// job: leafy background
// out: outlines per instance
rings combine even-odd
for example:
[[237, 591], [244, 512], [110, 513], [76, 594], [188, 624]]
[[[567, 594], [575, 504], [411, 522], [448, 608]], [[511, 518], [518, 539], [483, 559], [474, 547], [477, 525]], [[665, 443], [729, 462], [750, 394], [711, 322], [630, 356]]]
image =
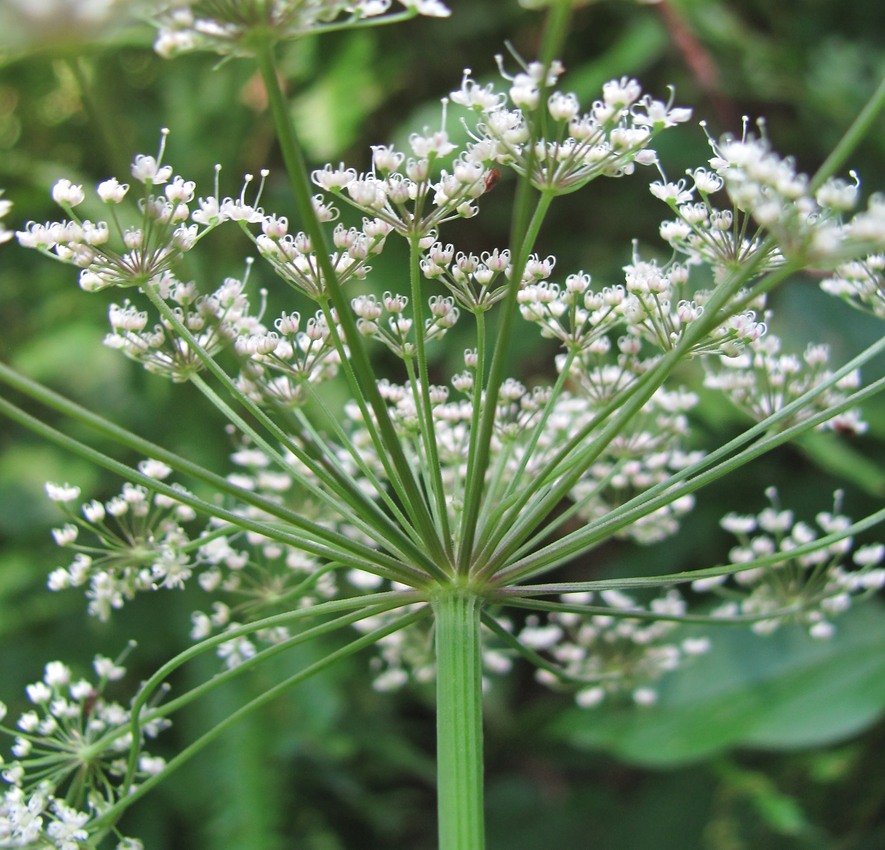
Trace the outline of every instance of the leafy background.
[[[831, 643], [815, 644], [791, 629], [766, 640], [728, 629], [717, 634], [714, 652], [665, 683], [659, 705], [649, 710], [611, 704], [589, 713], [541, 688], [522, 667], [489, 690], [487, 721], [489, 846], [525, 850], [548, 846], [587, 848], [858, 850], [885, 846], [885, 778], [880, 755], [885, 744], [885, 620], [875, 600], [843, 621]], [[201, 847], [257, 850], [434, 847], [433, 694], [418, 689], [391, 696], [372, 691], [365, 658], [356, 658], [301, 687], [182, 770], [128, 817], [125, 828], [155, 850]], [[266, 209], [291, 211], [260, 84], [248, 64], [195, 55], [165, 63], [151, 53], [149, 29], [137, 26], [102, 35], [22, 30], [7, 7], [0, 10], [0, 183], [15, 202], [13, 224], [56, 217], [47, 190], [60, 175], [88, 184], [126, 172], [133, 152], [154, 152], [161, 127], [171, 127], [168, 162], [207, 191], [215, 162], [222, 162], [224, 191], [235, 194], [242, 173], [272, 168]], [[885, 72], [885, 10], [876, 0], [839, 3], [828, 0], [673, 0], [653, 6], [612, 0], [578, 6], [565, 56], [568, 87], [589, 103], [607, 79], [629, 73], [660, 96], [674, 83], [679, 101], [707, 119], [711, 133], [740, 132], [741, 115], [766, 115], [769, 138], [809, 172], [819, 165]], [[283, 60], [293, 110], [313, 160], [368, 164], [368, 144], [404, 141], [410, 131], [439, 123], [439, 97], [457, 85], [466, 66], [481, 80], [495, 76], [494, 54], [513, 49], [532, 57], [540, 32], [540, 16], [502, 0], [452, 0], [453, 18], [332, 36], [289, 46]], [[44, 592], [46, 575], [60, 560], [47, 535], [58, 516], [42, 494], [45, 479], [77, 482], [86, 494], [108, 498], [120, 482], [4, 423], [0, 438], [0, 682], [14, 715], [24, 684], [38, 678], [45, 661], [58, 657], [86, 669], [94, 652], [114, 655], [131, 635], [140, 642], [130, 664], [133, 684], [186, 640], [190, 593], [166, 593], [134, 602], [109, 626], [85, 620], [81, 596]], [[140, 434], [223, 470], [228, 445], [217, 417], [186, 389], [152, 378], [100, 345], [111, 295], [83, 295], [70, 271], [8, 244], [0, 256], [0, 358]], [[758, 511], [770, 482], [807, 518], [828, 507], [835, 487], [846, 489], [846, 511], [857, 518], [881, 503], [885, 488], [885, 410], [880, 402], [865, 409], [871, 433], [851, 442], [820, 436], [766, 458], [707, 493], [677, 539], [651, 550], [611, 545], [572, 569], [582, 577], [671, 571], [719, 562], [729, 543], [715, 523], [725, 511]], [[636, 237], [644, 251], [662, 252], [656, 232], [663, 209], [647, 194], [647, 172], [629, 180], [601, 182], [556, 204], [540, 249], [558, 256], [558, 274], [584, 268], [600, 283], [616, 282]], [[777, 294], [777, 333], [799, 350], [807, 338], [829, 342], [843, 359], [882, 331], [819, 293], [813, 279], [799, 279]], [[296, 669], [329, 648], [316, 645], [234, 685], [177, 723], [163, 744], [171, 751], [287, 670]], [[503, 179], [476, 220], [451, 226], [444, 236], [465, 251], [504, 246], [513, 184]], [[710, 155], [702, 131], [686, 125], [667, 136], [660, 151], [671, 179]], [[211, 281], [243, 272], [246, 245], [217, 239], [187, 273]], [[885, 122], [851, 158], [867, 192], [885, 186]], [[740, 428], [740, 417], [715, 398], [705, 397], [698, 420], [698, 444]], [[514, 372], [532, 378], [551, 357], [541, 342], [528, 341], [515, 355]], [[299, 307], [257, 268], [254, 280], [270, 287], [270, 309]], [[373, 284], [380, 290], [395, 283], [396, 256], [377, 264]], [[453, 345], [437, 366], [447, 372], [462, 346]], [[214, 668], [185, 670], [196, 682]]]

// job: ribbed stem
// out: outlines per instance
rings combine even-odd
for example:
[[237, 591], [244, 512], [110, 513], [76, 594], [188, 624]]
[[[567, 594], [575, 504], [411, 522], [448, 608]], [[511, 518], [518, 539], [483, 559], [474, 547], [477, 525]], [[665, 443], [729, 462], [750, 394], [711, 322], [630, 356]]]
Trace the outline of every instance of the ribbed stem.
[[485, 845], [483, 801], [483, 752], [480, 623], [481, 600], [472, 593], [448, 587], [432, 601], [436, 621], [437, 693], [437, 745], [439, 850], [483, 850]]

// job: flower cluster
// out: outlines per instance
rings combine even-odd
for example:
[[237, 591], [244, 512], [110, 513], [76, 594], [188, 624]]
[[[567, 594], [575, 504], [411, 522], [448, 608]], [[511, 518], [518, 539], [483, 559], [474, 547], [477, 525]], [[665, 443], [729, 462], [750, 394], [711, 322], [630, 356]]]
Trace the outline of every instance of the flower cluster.
[[[819, 512], [814, 519], [818, 529], [796, 518], [793, 511], [781, 507], [776, 489], [770, 488], [765, 491], [771, 504], [756, 515], [729, 514], [721, 520], [722, 527], [737, 538], [738, 543], [729, 553], [730, 565], [737, 570], [731, 579], [724, 575], [700, 578], [691, 584], [696, 592], [713, 592], [725, 600], [714, 612], [715, 616], [726, 618], [741, 616], [754, 618], [753, 630], [766, 635], [788, 621], [803, 623], [813, 638], [830, 638], [836, 630], [831, 619], [849, 609], [855, 596], [872, 593], [885, 586], [885, 569], [879, 566], [885, 559], [885, 543], [872, 543], [857, 547], [852, 554], [853, 540], [847, 533], [852, 521], [841, 512], [842, 492], [835, 492], [833, 510]], [[835, 536], [832, 542], [817, 543], [822, 537]], [[856, 570], [845, 567], [850, 555]], [[801, 554], [790, 554], [803, 547]]]
[[[201, 351], [212, 356], [243, 335], [261, 328], [257, 318], [249, 314], [249, 303], [244, 291], [245, 281], [228, 278], [210, 295], [200, 295], [194, 282], [183, 283], [167, 272], [151, 281], [161, 298], [169, 303], [177, 319], [194, 337]], [[142, 364], [147, 371], [167, 377], [176, 382], [183, 382], [206, 367], [203, 359], [192, 345], [182, 338], [168, 318], [163, 317], [152, 327], [148, 327], [148, 314], [126, 301], [121, 305], [110, 306], [109, 317], [112, 332], [105, 337], [105, 344], [124, 353], [128, 357]]]
[[[106, 621], [113, 610], [119, 609], [139, 592], [168, 588], [181, 588], [191, 575], [194, 567], [194, 545], [182, 524], [195, 520], [195, 512], [189, 507], [142, 485], [126, 483], [119, 494], [105, 502], [93, 500], [83, 504], [80, 513], [75, 512], [72, 505], [80, 496], [79, 487], [47, 483], [47, 495], [65, 511], [68, 521], [52, 533], [57, 544], [76, 553], [70, 565], [53, 570], [49, 577], [49, 588], [55, 591], [73, 587], [88, 586], [89, 613]], [[172, 469], [157, 461], [148, 459], [138, 466], [143, 474], [160, 481], [168, 477]], [[81, 532], [91, 534], [89, 542], [81, 538]]]
[[[165, 3], [157, 18], [159, 31], [154, 47], [161, 56], [168, 57], [196, 50], [208, 50], [229, 55], [251, 55], [261, 41], [270, 35], [275, 41], [293, 40], [327, 28], [353, 27], [363, 21], [375, 24], [387, 18], [392, 21], [400, 19], [402, 15], [388, 14], [392, 0], [270, 0], [243, 0], [222, 4], [208, 0], [175, 0]], [[400, 0], [400, 4], [410, 13], [436, 17], [446, 17], [451, 13], [440, 0]]]
[[236, 384], [248, 399], [262, 405], [272, 404], [287, 407], [303, 403], [306, 398], [306, 386], [336, 376], [341, 357], [331, 337], [331, 330], [325, 313], [318, 311], [303, 326], [299, 312], [284, 313], [273, 322], [275, 330], [270, 331], [259, 325], [250, 333], [239, 336], [235, 342], [235, 349], [242, 359], [241, 370]]
[[[304, 232], [289, 234], [287, 217], [270, 214], [259, 218], [263, 232], [254, 239], [261, 256], [269, 261], [277, 275], [296, 290], [315, 301], [321, 301], [328, 296], [325, 275], [310, 239]], [[364, 219], [362, 229], [337, 225], [331, 237], [336, 250], [330, 257], [329, 261], [337, 282], [341, 284], [353, 279], [363, 280], [371, 270], [368, 261], [382, 250], [391, 226], [380, 218]], [[322, 212], [322, 221], [329, 221], [337, 217], [337, 211], [317, 198], [313, 201], [315, 209]]]
[[[98, 655], [93, 663], [99, 682], [75, 677], [71, 669], [57, 660], [46, 664], [43, 680], [27, 686], [26, 694], [33, 707], [18, 718], [16, 731], [2, 725], [7, 707], [0, 702], [0, 730], [14, 737], [11, 761], [6, 763], [1, 776], [9, 786], [0, 799], [0, 847], [51, 848], [55, 850], [78, 850], [93, 838], [97, 840], [112, 832], [112, 823], [103, 822], [103, 814], [146, 779], [163, 771], [165, 762], [142, 749], [143, 740], [132, 741], [131, 711], [104, 696], [108, 684], [120, 680], [126, 672], [119, 662]], [[151, 708], [145, 708], [139, 735], [153, 738], [170, 724], [164, 719], [150, 716]], [[116, 850], [140, 850], [142, 842], [120, 836]], [[139, 752], [134, 771], [129, 766], [129, 753], [135, 747]]]
[[[227, 217], [216, 198], [199, 200], [199, 209], [191, 210], [195, 195], [195, 183], [173, 174], [172, 167], [161, 163], [168, 131], [164, 131], [158, 156], [138, 155], [132, 166], [132, 177], [145, 187], [139, 202], [139, 221], [131, 226], [123, 227], [119, 210], [131, 187], [112, 177], [98, 185], [97, 192], [100, 199], [109, 209], [112, 224], [81, 219], [73, 210], [86, 199], [83, 188], [66, 179], [59, 180], [52, 189], [53, 198], [71, 218], [63, 221], [42, 223], [29, 222], [25, 230], [15, 234], [23, 246], [36, 249], [47, 255], [80, 268], [80, 286], [91, 293], [112, 286], [141, 287], [167, 272], [211, 230]], [[153, 194], [152, 189], [163, 186], [163, 194]]]
[[[426, 251], [420, 263], [420, 269], [425, 278], [441, 282], [451, 293], [457, 303], [471, 313], [476, 314], [486, 311], [506, 295], [507, 282], [511, 275], [511, 259], [509, 250], [495, 250], [477, 255], [460, 252], [456, 253], [453, 245], [436, 242]], [[542, 261], [536, 256], [531, 256], [526, 264], [523, 277], [525, 284], [547, 277], [552, 272], [553, 258]]]
[[[727, 135], [721, 142], [710, 141], [715, 156], [709, 161], [710, 169], [703, 167], [688, 170], [688, 180], [654, 182], [649, 188], [654, 196], [666, 203], [678, 217], [661, 225], [661, 236], [678, 252], [695, 262], [705, 262], [721, 272], [751, 267], [757, 276], [790, 260], [827, 265], [885, 245], [885, 200], [875, 195], [866, 209], [844, 222], [844, 215], [854, 209], [859, 199], [859, 184], [855, 175], [852, 183], [832, 177], [813, 192], [809, 178], [796, 170], [794, 160], [776, 155], [765, 138], [755, 138], [745, 133], [740, 140]], [[710, 198], [723, 190], [730, 204], [727, 208], [716, 207]]]
[[[627, 333], [617, 341], [622, 354], [635, 350], [645, 341], [658, 351], [666, 352], [680, 345], [683, 339], [705, 315], [705, 306], [714, 293], [709, 290], [691, 290], [688, 285], [689, 271], [685, 265], [672, 262], [662, 266], [653, 260], [645, 261], [635, 256], [633, 262], [625, 267], [625, 283], [596, 289], [591, 288], [591, 275], [581, 272], [569, 275], [563, 284], [545, 281], [525, 285], [519, 293], [518, 300], [523, 318], [538, 325], [543, 336], [557, 339], [570, 354], [597, 357], [607, 354], [611, 347], [611, 333], [620, 327]], [[736, 355], [745, 345], [756, 340], [766, 332], [765, 323], [758, 321], [755, 309], [732, 310], [727, 307], [721, 312], [721, 322], [694, 339], [686, 352], [693, 355], [708, 354]], [[740, 291], [732, 301], [741, 302], [747, 293]]]
[[[493, 85], [481, 86], [465, 71], [460, 89], [451, 93], [451, 101], [477, 113], [478, 119], [473, 131], [475, 142], [469, 153], [471, 159], [499, 164], [529, 177], [536, 188], [548, 194], [565, 194], [575, 191], [599, 176], [619, 176], [632, 173], [636, 164], [648, 165], [657, 162], [657, 156], [650, 144], [659, 131], [690, 119], [691, 111], [643, 95], [638, 81], [626, 77], [605, 83], [601, 98], [583, 113], [575, 94], [551, 90], [564, 68], [557, 62], [547, 69], [537, 62], [524, 65], [520, 73], [510, 77], [504, 70], [499, 56], [502, 77], [510, 83], [508, 91], [496, 91]], [[538, 115], [542, 97], [546, 97], [544, 123]], [[543, 125], [550, 125], [546, 136], [540, 131]]]
[[607, 697], [628, 693], [638, 705], [651, 705], [658, 699], [655, 684], [663, 675], [677, 669], [688, 659], [708, 651], [711, 642], [705, 638], [678, 638], [679, 618], [687, 612], [687, 603], [674, 589], [653, 600], [645, 607], [630, 596], [619, 591], [608, 590], [600, 593], [600, 605], [592, 606], [592, 593], [570, 593], [562, 597], [563, 607], [575, 609], [552, 612], [545, 623], [535, 616], [530, 617], [517, 635], [519, 643], [533, 651], [548, 654], [553, 660], [553, 666], [539, 669], [537, 677], [542, 683], [555, 687], [567, 682], [579, 686], [574, 698], [579, 706], [589, 708], [598, 705]]
[[[753, 342], [736, 357], [720, 358], [717, 365], [707, 363], [705, 386], [722, 392], [738, 407], [758, 422], [780, 412], [785, 406], [820, 386], [820, 391], [790, 417], [783, 419], [781, 427], [787, 427], [843, 403], [847, 394], [860, 386], [859, 370], [852, 371], [833, 384], [829, 363], [829, 347], [821, 344], [809, 344], [801, 356], [781, 352], [781, 339], [770, 333]], [[868, 428], [857, 409], [848, 409], [824, 422], [820, 427], [843, 433], [862, 433]]]
[[312, 173], [313, 182], [322, 189], [377, 220], [404, 237], [428, 241], [425, 246], [432, 243], [440, 225], [452, 219], [473, 217], [479, 212], [474, 202], [493, 187], [492, 170], [484, 165], [482, 152], [475, 146], [470, 146], [455, 159], [450, 172], [445, 169], [436, 175], [436, 161], [451, 156], [457, 149], [444, 130], [411, 135], [409, 141], [413, 156], [408, 158], [392, 146], [373, 146], [372, 167], [368, 172], [358, 173], [355, 169], [328, 164]]
[[[582, 114], [575, 95], [554, 91], [548, 98], [548, 113], [553, 126], [551, 138], [542, 138], [533, 115], [542, 92], [555, 84], [563, 69], [558, 61], [546, 72], [535, 62], [514, 78], [501, 73], [510, 84], [509, 93], [495, 91], [491, 85], [482, 88], [465, 72], [460, 89], [450, 94], [450, 101], [479, 113], [472, 141], [457, 155], [451, 166], [434, 179], [435, 162], [454, 155], [458, 147], [450, 141], [445, 129], [410, 135], [411, 157], [391, 146], [373, 146], [372, 168], [366, 172], [330, 164], [312, 173], [314, 183], [365, 213], [382, 220], [402, 236], [433, 240], [441, 223], [457, 217], [470, 218], [478, 212], [474, 201], [493, 188], [498, 178], [498, 164], [530, 176], [535, 187], [552, 194], [571, 193], [599, 175], [616, 176], [631, 173], [636, 163], [651, 164], [657, 160], [649, 142], [662, 130], [688, 119], [690, 112], [642, 95], [638, 82], [625, 78], [605, 84], [602, 99], [594, 103], [589, 111]], [[446, 265], [452, 260], [433, 261], [436, 266]]]
[[[430, 316], [425, 320], [424, 329], [415, 329], [413, 320], [405, 315], [408, 304], [408, 297], [385, 292], [380, 302], [374, 295], [363, 295], [353, 299], [352, 306], [358, 317], [358, 330], [364, 336], [373, 338], [381, 342], [402, 359], [414, 357], [417, 345], [413, 341], [415, 333], [422, 332], [425, 341], [440, 339], [457, 323], [459, 312], [452, 297], [432, 296], [428, 304]], [[386, 314], [386, 325], [378, 322]]]
[[853, 306], [871, 313], [880, 318], [885, 318], [885, 254], [873, 254], [864, 258], [841, 264], [837, 266], [832, 276], [821, 282], [821, 288], [827, 293], [838, 296]]

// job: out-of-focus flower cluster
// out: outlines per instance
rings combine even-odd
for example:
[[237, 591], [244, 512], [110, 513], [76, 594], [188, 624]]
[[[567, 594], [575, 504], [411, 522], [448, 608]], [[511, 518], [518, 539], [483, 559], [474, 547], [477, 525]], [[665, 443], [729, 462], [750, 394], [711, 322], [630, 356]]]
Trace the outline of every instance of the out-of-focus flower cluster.
[[[696, 592], [712, 592], [722, 597], [724, 603], [713, 612], [717, 617], [750, 616], [757, 619], [752, 628], [763, 635], [788, 622], [802, 622], [814, 638], [829, 638], [834, 632], [833, 618], [849, 609], [855, 597], [869, 594], [885, 586], [885, 570], [880, 566], [885, 558], [885, 543], [870, 543], [854, 548], [852, 537], [848, 536], [802, 554], [790, 556], [798, 547], [812, 544], [821, 537], [844, 532], [851, 524], [850, 518], [841, 513], [842, 492], [835, 492], [833, 510], [819, 512], [814, 519], [817, 528], [797, 518], [792, 510], [782, 508], [776, 489], [768, 488], [765, 493], [771, 504], [756, 515], [729, 514], [721, 520], [722, 527], [737, 538], [738, 543], [729, 553], [730, 565], [749, 565], [729, 578], [725, 575], [698, 579], [691, 585]], [[772, 564], [751, 566], [752, 562], [771, 556], [777, 556]]]
[[[719, 359], [715, 365], [707, 363], [705, 386], [722, 392], [737, 406], [756, 421], [761, 421], [779, 412], [789, 403], [829, 382], [830, 386], [819, 391], [814, 398], [782, 421], [781, 427], [788, 427], [842, 403], [849, 393], [860, 386], [859, 370], [852, 371], [833, 384], [830, 380], [833, 374], [829, 367], [830, 350], [827, 345], [809, 344], [801, 356], [781, 352], [781, 340], [772, 333], [753, 341], [736, 357]], [[842, 433], [861, 434], [868, 428], [857, 408], [843, 411], [818, 426]]]
[[451, 12], [440, 0], [399, 0], [399, 14], [391, 12], [392, 0], [263, 0], [233, 0], [224, 4], [207, 0], [174, 0], [163, 4], [156, 17], [159, 30], [155, 45], [157, 52], [166, 58], [196, 50], [208, 50], [227, 55], [252, 55], [258, 45], [269, 38], [275, 41], [293, 40], [328, 29], [352, 28], [365, 21], [376, 24], [387, 18], [391, 21], [402, 20], [404, 13], [446, 18]]
[[[593, 593], [569, 593], [560, 597], [564, 610], [540, 616], [532, 614], [517, 628], [509, 618], [496, 616], [498, 630], [510, 638], [505, 642], [490, 630], [484, 632], [482, 662], [486, 686], [512, 668], [515, 655], [523, 653], [539, 664], [536, 680], [555, 690], [571, 689], [579, 706], [590, 709], [608, 698], [628, 697], [640, 705], [652, 705], [657, 699], [656, 684], [662, 677], [709, 650], [711, 643], [706, 637], [681, 637], [679, 618], [687, 612], [687, 604], [676, 591], [670, 590], [645, 605], [619, 591], [603, 591], [595, 605]], [[375, 672], [374, 687], [380, 691], [397, 690], [410, 682], [427, 683], [435, 676], [431, 635], [426, 628], [414, 627], [383, 638], [372, 666]], [[366, 630], [385, 621], [383, 616], [362, 621], [359, 628]]]
[[552, 612], [544, 622], [533, 615], [517, 635], [519, 642], [530, 649], [547, 654], [554, 660], [555, 669], [540, 669], [537, 674], [538, 680], [555, 688], [564, 682], [579, 685], [574, 697], [579, 707], [592, 708], [609, 696], [628, 694], [638, 705], [651, 705], [657, 700], [656, 682], [667, 673], [674, 671], [688, 660], [709, 650], [711, 642], [705, 638], [680, 638], [678, 618], [687, 612], [687, 604], [677, 591], [671, 590], [652, 600], [646, 607], [630, 596], [619, 591], [600, 592], [600, 603], [592, 614], [579, 613], [581, 606], [590, 606], [593, 601], [592, 593], [573, 593], [562, 596], [563, 603], [575, 606], [575, 611]]
[[12, 202], [7, 199], [2, 198], [3, 190], [0, 190], [0, 245], [12, 239], [15, 234], [4, 226], [3, 220], [11, 210], [12, 206]]
[[[71, 485], [47, 483], [47, 495], [65, 511], [68, 521], [52, 532], [57, 544], [76, 553], [70, 565], [52, 570], [48, 583], [51, 590], [86, 586], [90, 614], [104, 620], [140, 592], [165, 588], [182, 588], [194, 569], [194, 546], [184, 526], [196, 519], [195, 511], [165, 495], [150, 491], [146, 486], [126, 483], [120, 493], [105, 502], [94, 500], [84, 503], [77, 514], [72, 505], [80, 496], [79, 488]], [[142, 473], [159, 481], [169, 476], [171, 469], [158, 461], [146, 460], [139, 465]]]
[[[0, 758], [3, 779], [8, 786], [0, 800], [0, 848], [53, 848], [57, 850], [78, 850], [111, 833], [113, 824], [102, 823], [102, 814], [146, 779], [161, 772], [166, 762], [142, 749], [143, 740], [132, 741], [131, 712], [119, 703], [108, 700], [104, 694], [108, 684], [122, 679], [126, 672], [119, 662], [100, 656], [93, 662], [98, 683], [75, 677], [71, 669], [57, 660], [47, 664], [42, 680], [26, 687], [27, 698], [33, 707], [19, 716], [15, 730], [2, 725], [8, 709], [0, 702], [0, 729], [14, 738], [10, 762]], [[160, 717], [150, 718], [148, 707], [139, 728], [141, 737], [153, 738], [170, 724]], [[119, 836], [117, 850], [141, 850], [141, 842]], [[134, 773], [128, 769], [130, 751], [135, 746], [139, 751]]]
[[822, 281], [821, 288], [830, 294], [838, 296], [854, 307], [873, 314], [879, 318], [885, 318], [885, 254], [874, 254], [837, 266], [832, 276]]
[[72, 44], [88, 42], [112, 36], [123, 27], [137, 24], [159, 4], [153, 0], [38, 0], [4, 0], [0, 12], [0, 45], [14, 49], [43, 48], [53, 44]]
[[[697, 396], [682, 390], [658, 391], [642, 411], [575, 484], [571, 494], [577, 513], [586, 520], [599, 517], [638, 493], [664, 480], [673, 472], [700, 458], [683, 444], [689, 430], [686, 414], [697, 402]], [[500, 499], [524, 477], [540, 474], [577, 433], [591, 424], [601, 406], [596, 399], [581, 393], [564, 392], [552, 403], [551, 387], [530, 389], [513, 378], [505, 380], [497, 402], [489, 482]], [[451, 388], [440, 384], [430, 387], [431, 407], [441, 476], [448, 495], [449, 520], [455, 530], [460, 526], [467, 472], [467, 449], [477, 412], [474, 408], [475, 352], [466, 352], [467, 369], [453, 378]], [[379, 386], [409, 459], [417, 465], [424, 463], [426, 454], [418, 426], [419, 406], [411, 386], [384, 382]], [[678, 528], [677, 519], [692, 507], [693, 499], [688, 495], [628, 526], [622, 535], [646, 544], [672, 535]], [[375, 453], [357, 405], [349, 404], [346, 412], [352, 424], [352, 441], [376, 475], [383, 475], [383, 463]], [[354, 467], [350, 473], [356, 476], [360, 472]]]

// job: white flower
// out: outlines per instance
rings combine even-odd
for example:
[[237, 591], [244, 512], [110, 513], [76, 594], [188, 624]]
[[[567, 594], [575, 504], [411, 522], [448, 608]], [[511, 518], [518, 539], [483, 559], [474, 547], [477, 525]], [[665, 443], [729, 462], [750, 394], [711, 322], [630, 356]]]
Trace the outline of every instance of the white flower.
[[93, 661], [93, 667], [100, 678], [115, 681], [119, 680], [124, 676], [126, 671], [124, 667], [118, 665], [111, 659], [97, 654]]
[[57, 181], [52, 190], [52, 197], [59, 205], [73, 207], [83, 202], [85, 195], [81, 185], [73, 185], [71, 181], [63, 178]]
[[431, 17], [437, 17], [441, 18], [450, 16], [451, 12], [447, 6], [439, 0], [400, 0], [406, 8], [413, 9], [419, 14]]
[[76, 526], [71, 523], [67, 523], [63, 527], [52, 529], [51, 533], [56, 544], [61, 547], [68, 546], [75, 542], [78, 536], [79, 530]]
[[582, 708], [590, 708], [599, 705], [603, 700], [605, 696], [605, 689], [600, 686], [592, 686], [594, 687], [584, 688], [578, 691], [575, 695], [575, 700], [578, 706]]
[[172, 470], [168, 465], [160, 461], [152, 459], [147, 459], [139, 462], [138, 466], [139, 470], [145, 475], [161, 481], [165, 479], [171, 474]]
[[632, 696], [635, 703], [641, 706], [649, 706], [655, 704], [658, 699], [658, 694], [654, 689], [646, 687], [634, 689]]
[[172, 167], [168, 165], [161, 166], [153, 156], [140, 154], [136, 156], [135, 160], [131, 168], [132, 176], [140, 182], [153, 185], [161, 185], [167, 182], [172, 175], [173, 171]]
[[166, 762], [161, 756], [154, 757], [143, 754], [139, 760], [139, 769], [149, 775], [152, 776], [158, 775], [164, 769]]
[[111, 178], [99, 184], [97, 188], [97, 193], [103, 202], [110, 204], [118, 204], [122, 202], [126, 195], [129, 189], [129, 184], [120, 184], [116, 178]]
[[885, 557], [885, 544], [879, 543], [875, 544], [869, 544], [859, 547], [856, 551], [853, 556], [854, 563], [861, 568], [865, 568], [874, 566], [880, 563]]
[[71, 676], [71, 671], [66, 665], [59, 661], [53, 661], [46, 664], [44, 675], [44, 681], [48, 686], [56, 688], [65, 686], [70, 682]]
[[397, 690], [404, 686], [408, 680], [408, 675], [406, 671], [401, 668], [390, 668], [374, 678], [372, 684], [373, 688], [377, 691], [382, 692], [389, 692]]
[[65, 503], [76, 500], [80, 494], [80, 488], [67, 483], [59, 485], [52, 482], [47, 482], [45, 486], [46, 492], [49, 498], [54, 502]]

